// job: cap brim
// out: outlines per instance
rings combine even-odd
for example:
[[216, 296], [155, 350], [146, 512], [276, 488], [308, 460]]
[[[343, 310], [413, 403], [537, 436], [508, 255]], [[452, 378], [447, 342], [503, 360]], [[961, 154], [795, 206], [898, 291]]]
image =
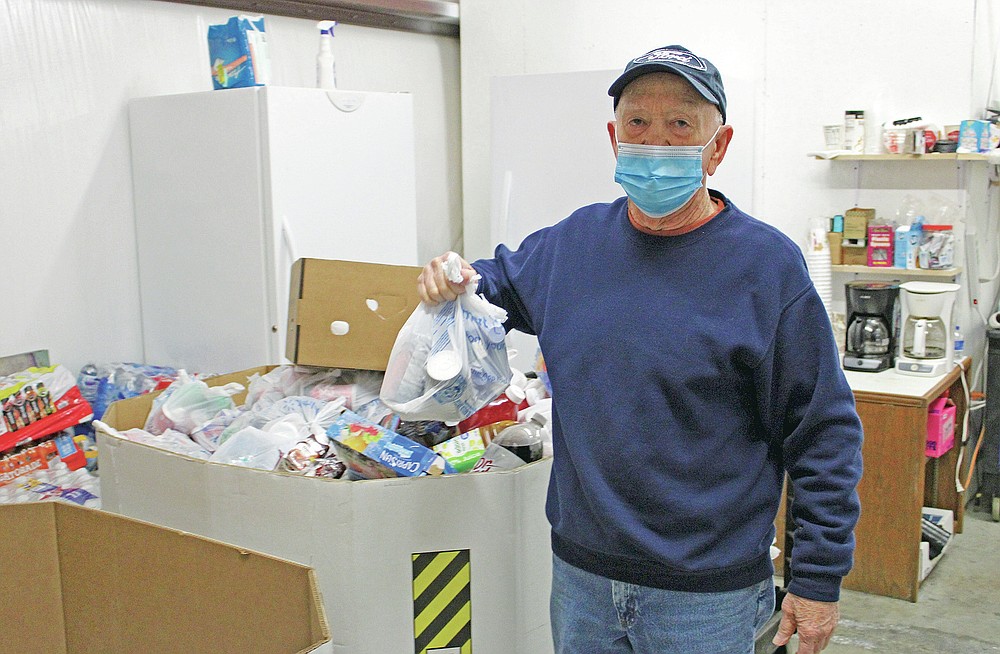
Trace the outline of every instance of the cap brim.
[[704, 84], [691, 76], [681, 67], [664, 62], [653, 62], [637, 66], [625, 72], [609, 87], [608, 95], [615, 98], [619, 98], [624, 89], [630, 82], [643, 75], [655, 72], [667, 72], [679, 75], [695, 88], [707, 101], [718, 107], [720, 103]]

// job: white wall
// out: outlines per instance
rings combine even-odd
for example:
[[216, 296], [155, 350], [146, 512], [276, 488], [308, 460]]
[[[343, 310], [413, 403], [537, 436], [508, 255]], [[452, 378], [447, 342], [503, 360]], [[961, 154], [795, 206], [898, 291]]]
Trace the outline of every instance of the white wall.
[[[88, 361], [139, 361], [142, 355], [126, 103], [131, 97], [211, 90], [206, 39], [208, 25], [223, 22], [236, 12], [146, 0], [0, 0], [0, 241], [5, 307], [0, 334], [0, 356], [47, 347], [53, 359], [75, 370]], [[417, 154], [418, 251], [423, 259], [457, 245], [461, 238], [461, 184], [459, 133], [458, 40], [450, 38], [340, 24], [334, 37], [339, 87], [347, 89], [412, 92], [414, 96]], [[318, 34], [313, 21], [266, 16], [276, 86], [314, 86]]]
[[[462, 81], [464, 220], [464, 254], [471, 259], [492, 253], [490, 226], [491, 196], [490, 158], [491, 78], [503, 76], [613, 69], [621, 70], [630, 58], [656, 47], [679, 42], [713, 61], [726, 77], [747, 80], [755, 88], [753, 124], [736, 124], [733, 148], [739, 147], [741, 135], [753, 135], [753, 206], [741, 207], [805, 245], [810, 218], [837, 214], [856, 204], [875, 207], [891, 220], [901, 197], [911, 192], [925, 199], [938, 192], [961, 204], [973, 222], [986, 220], [986, 207], [970, 199], [963, 186], [974, 174], [933, 163], [929, 169], [907, 163], [878, 167], [866, 162], [860, 172], [849, 164], [812, 160], [805, 152], [822, 149], [822, 124], [841, 121], [846, 109], [865, 109], [871, 148], [877, 148], [878, 126], [885, 120], [918, 115], [942, 125], [981, 115], [993, 73], [1000, 11], [987, 2], [960, 0], [943, 5], [931, 0], [872, 3], [856, 0], [833, 3], [816, 0], [679, 0], [667, 3], [656, 0], [632, 0], [626, 9], [600, 0], [552, 0], [548, 2], [462, 0]], [[523, 106], [524, 112], [537, 112], [541, 124], [561, 118], [545, 114], [545, 106]], [[980, 295], [985, 305], [992, 305], [996, 287], [987, 285]], [[997, 201], [988, 220], [996, 223]], [[989, 266], [996, 256], [984, 251]], [[604, 134], [604, 122], [592, 128]], [[974, 340], [982, 344], [982, 326]], [[992, 94], [1000, 97], [1000, 80]], [[587, 162], [566, 162], [577, 167]]]

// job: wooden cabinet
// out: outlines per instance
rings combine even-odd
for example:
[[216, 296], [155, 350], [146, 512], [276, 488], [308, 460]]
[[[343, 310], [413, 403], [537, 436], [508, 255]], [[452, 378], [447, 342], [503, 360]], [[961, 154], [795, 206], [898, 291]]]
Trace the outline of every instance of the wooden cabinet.
[[[956, 490], [956, 467], [967, 405], [962, 377], [970, 365], [967, 357], [947, 374], [936, 378], [904, 376], [890, 370], [879, 373], [846, 372], [854, 393], [864, 432], [863, 456], [864, 472], [858, 489], [861, 502], [861, 516], [855, 532], [857, 544], [853, 569], [842, 585], [848, 589], [916, 601], [920, 582], [921, 509], [924, 505], [954, 511], [956, 534], [961, 532], [964, 509], [964, 494]], [[956, 406], [955, 447], [938, 459], [925, 457], [928, 404], [948, 392]], [[776, 520], [780, 544], [783, 540], [785, 517], [783, 509]]]

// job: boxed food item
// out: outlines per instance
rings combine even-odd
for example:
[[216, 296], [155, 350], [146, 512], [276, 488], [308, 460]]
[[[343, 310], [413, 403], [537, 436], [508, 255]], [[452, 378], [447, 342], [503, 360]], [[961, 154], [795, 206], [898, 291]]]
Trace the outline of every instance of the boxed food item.
[[4, 554], [4, 574], [0, 576], [0, 651], [27, 654], [103, 652], [282, 652], [290, 654], [313, 651], [330, 638], [313, 571], [307, 567], [211, 540], [92, 509], [54, 502], [0, 505], [0, 547]]
[[[552, 650], [548, 611], [551, 570], [550, 532], [544, 509], [551, 458], [506, 471], [360, 480], [326, 479], [279, 471], [266, 471], [197, 459], [117, 437], [102, 429], [98, 431], [103, 507], [107, 510], [232, 543], [312, 566], [324, 597], [333, 640], [320, 651], [366, 654], [434, 650], [474, 651], [478, 654], [537, 654]], [[384, 370], [397, 333], [417, 304], [414, 268], [305, 258], [293, 266], [289, 332], [289, 357], [298, 364], [334, 368]], [[142, 426], [157, 396], [152, 394], [113, 403], [104, 419], [116, 431]], [[254, 373], [264, 375], [275, 367], [267, 365], [205, 380], [211, 387], [246, 382]], [[431, 598], [446, 588], [455, 593], [455, 602]], [[429, 583], [426, 570], [436, 570]]]
[[892, 226], [888, 225], [873, 225], [868, 227], [867, 264], [870, 267], [892, 267], [894, 260], [894, 232]]

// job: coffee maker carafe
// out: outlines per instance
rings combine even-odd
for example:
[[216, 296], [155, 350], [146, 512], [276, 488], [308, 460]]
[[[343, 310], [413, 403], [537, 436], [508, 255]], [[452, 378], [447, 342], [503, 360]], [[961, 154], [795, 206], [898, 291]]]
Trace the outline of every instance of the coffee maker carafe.
[[877, 372], [891, 368], [895, 359], [899, 319], [899, 284], [857, 281], [846, 283], [845, 288], [848, 322], [843, 365], [845, 369], [869, 372]]
[[901, 285], [903, 315], [901, 336], [896, 368], [899, 373], [923, 376], [939, 376], [951, 369], [953, 357], [952, 311], [957, 291], [961, 288], [957, 283], [907, 282]]

